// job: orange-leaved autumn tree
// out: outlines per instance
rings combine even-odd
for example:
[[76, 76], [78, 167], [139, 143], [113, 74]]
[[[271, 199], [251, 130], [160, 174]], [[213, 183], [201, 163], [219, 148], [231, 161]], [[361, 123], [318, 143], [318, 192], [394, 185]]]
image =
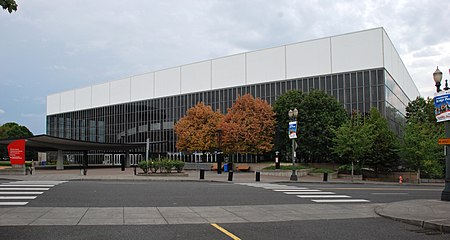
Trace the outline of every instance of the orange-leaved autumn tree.
[[182, 151], [195, 152], [195, 151], [202, 152], [210, 151], [218, 147], [217, 127], [223, 116], [221, 113], [212, 111], [211, 106], [206, 106], [203, 102], [199, 102], [192, 108], [188, 109], [187, 114], [178, 121], [175, 125], [175, 132], [178, 137], [176, 145], [177, 148]]
[[272, 140], [274, 135], [275, 123], [275, 114], [273, 111], [271, 106], [265, 101], [258, 98], [254, 98], [249, 94], [239, 97], [231, 108], [229, 108], [227, 113], [218, 127], [223, 131], [222, 143], [224, 151], [230, 153], [242, 153], [261, 154], [270, 151], [273, 147]]

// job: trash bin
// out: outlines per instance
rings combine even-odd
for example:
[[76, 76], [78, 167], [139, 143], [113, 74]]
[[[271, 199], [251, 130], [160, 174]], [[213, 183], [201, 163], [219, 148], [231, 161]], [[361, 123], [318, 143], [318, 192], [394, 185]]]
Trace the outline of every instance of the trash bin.
[[228, 164], [224, 164], [224, 172], [228, 172]]

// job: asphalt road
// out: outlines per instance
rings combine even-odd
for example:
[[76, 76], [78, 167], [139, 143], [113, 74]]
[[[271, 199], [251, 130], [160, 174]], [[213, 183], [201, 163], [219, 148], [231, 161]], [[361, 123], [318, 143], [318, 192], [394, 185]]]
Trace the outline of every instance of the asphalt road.
[[[253, 187], [229, 183], [195, 182], [137, 182], [83, 181], [71, 181], [54, 187], [37, 198], [29, 202], [28, 207], [163, 207], [186, 206], [217, 206], [250, 205], [295, 204], [310, 204], [312, 200], [299, 198], [295, 196], [258, 187]], [[340, 195], [347, 195], [355, 199], [366, 199], [373, 203], [382, 203], [413, 199], [439, 199], [443, 187], [429, 186], [391, 185], [357, 184], [316, 184], [294, 183], [289, 185], [325, 191], [330, 191]]]
[[[223, 231], [210, 224], [145, 225], [85, 226], [10, 226], [0, 227], [0, 239], [56, 239], [60, 240], [73, 239], [217, 239], [232, 239], [228, 234], [232, 234], [238, 239], [400, 239], [448, 239], [448, 234], [443, 234], [402, 223], [379, 217], [373, 218], [355, 218], [324, 220], [306, 220], [300, 221], [235, 223], [219, 224]], [[321, 209], [321, 203], [313, 203], [310, 199], [302, 198], [268, 189], [231, 183], [197, 182], [159, 182], [95, 181], [72, 181], [57, 185], [31, 201], [24, 207], [147, 207], [218, 206], [296, 204], [314, 204]], [[383, 203], [413, 199], [439, 199], [443, 187], [424, 185], [347, 184], [324, 183], [286, 183], [287, 185], [330, 192], [340, 195], [347, 195], [354, 199], [365, 199], [373, 203]]]
[[[417, 227], [381, 218], [371, 218], [367, 219], [353, 219], [318, 221], [299, 221], [260, 223], [223, 224], [219, 225], [238, 239], [256, 239], [260, 240], [287, 239], [306, 239], [310, 240], [321, 239], [336, 239], [357, 240], [364, 239], [368, 240], [391, 239], [406, 239], [411, 240], [434, 239], [448, 239], [448, 236], [435, 231], [423, 230]], [[0, 227], [0, 239], [28, 239], [41, 240], [56, 239], [60, 240], [85, 239], [107, 240], [124, 239], [193, 239], [197, 240], [208, 239], [224, 240], [232, 238], [209, 224], [192, 224], [188, 225], [156, 225], [134, 226], [40, 226], [14, 227]]]

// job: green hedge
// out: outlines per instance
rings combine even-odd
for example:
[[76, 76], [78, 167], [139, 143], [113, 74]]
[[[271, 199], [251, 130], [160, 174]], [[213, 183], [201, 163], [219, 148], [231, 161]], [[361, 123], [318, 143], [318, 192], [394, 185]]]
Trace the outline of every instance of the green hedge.
[[142, 169], [144, 173], [152, 172], [153, 173], [159, 172], [163, 173], [171, 173], [174, 169], [178, 172], [182, 172], [183, 169], [185, 164], [184, 162], [180, 160], [162, 159], [160, 160], [154, 160], [142, 161], [138, 163], [138, 167]]

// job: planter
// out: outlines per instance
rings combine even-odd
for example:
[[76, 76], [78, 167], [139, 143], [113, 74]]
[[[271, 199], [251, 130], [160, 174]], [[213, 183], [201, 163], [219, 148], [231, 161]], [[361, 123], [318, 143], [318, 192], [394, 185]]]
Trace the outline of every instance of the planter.
[[[277, 176], [286, 177], [290, 177], [292, 173], [292, 170], [263, 170], [259, 173], [262, 175], [269, 176]], [[300, 177], [308, 175], [309, 171], [311, 171], [311, 169], [302, 169], [300, 170], [296, 170], [296, 173], [298, 177]]]
[[[351, 174], [339, 174], [336, 176], [340, 179], [352, 179], [352, 178]], [[363, 181], [361, 180], [363, 180], [363, 176], [361, 175], [353, 175], [353, 180]]]

